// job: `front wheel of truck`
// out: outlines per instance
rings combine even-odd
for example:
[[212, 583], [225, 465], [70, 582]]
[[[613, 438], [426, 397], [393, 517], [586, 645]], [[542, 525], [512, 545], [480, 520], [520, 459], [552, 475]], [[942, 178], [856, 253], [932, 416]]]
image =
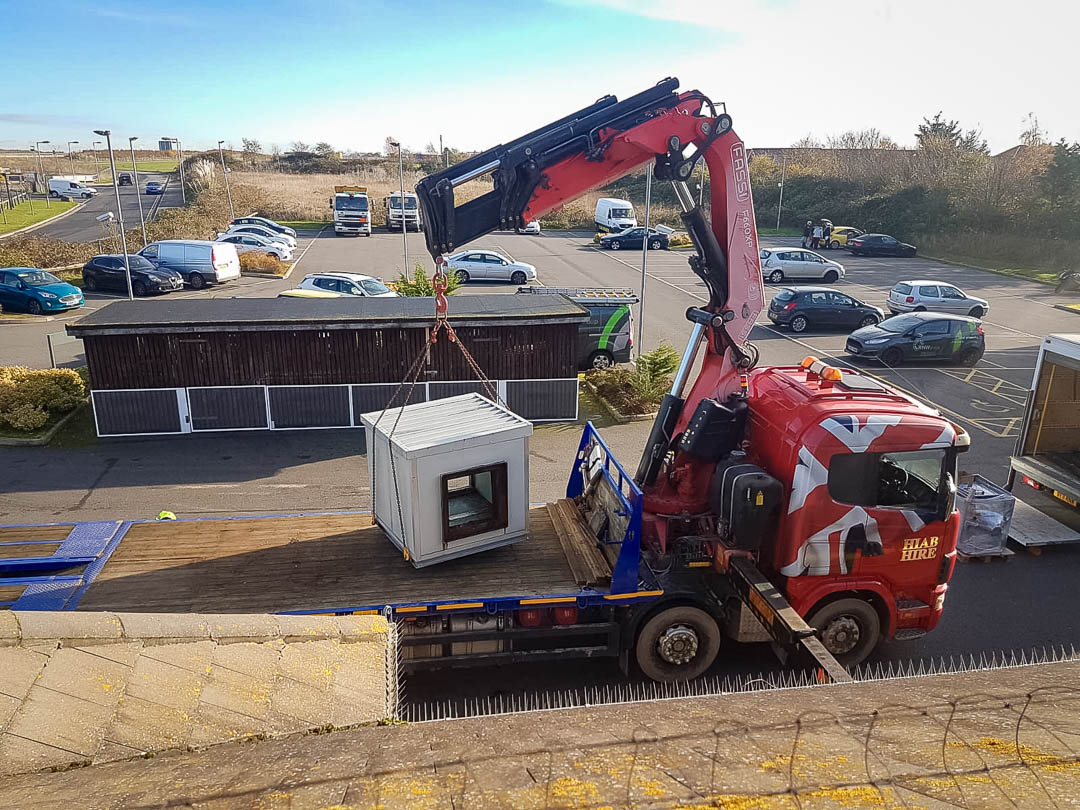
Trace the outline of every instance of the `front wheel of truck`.
[[706, 612], [696, 607], [681, 605], [662, 610], [647, 621], [639, 632], [635, 647], [635, 658], [642, 672], [652, 680], [661, 682], [682, 681], [699, 677], [714, 663], [719, 650], [721, 635], [716, 620]]
[[849, 667], [857, 665], [866, 659], [879, 642], [881, 633], [881, 621], [876, 609], [863, 599], [849, 598], [828, 603], [816, 611], [808, 620], [808, 624], [818, 630], [823, 644], [842, 665]]

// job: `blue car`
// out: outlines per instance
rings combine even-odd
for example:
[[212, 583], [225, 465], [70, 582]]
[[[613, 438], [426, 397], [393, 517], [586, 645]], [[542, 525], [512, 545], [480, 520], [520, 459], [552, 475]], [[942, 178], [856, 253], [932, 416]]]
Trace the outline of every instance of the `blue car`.
[[145, 188], [145, 194], [164, 194], [164, 188], [163, 184], [157, 181], [147, 181]]
[[0, 269], [0, 304], [5, 309], [16, 309], [35, 314], [62, 311], [81, 307], [85, 304], [82, 290], [61, 280], [47, 271], [33, 268], [14, 267]]

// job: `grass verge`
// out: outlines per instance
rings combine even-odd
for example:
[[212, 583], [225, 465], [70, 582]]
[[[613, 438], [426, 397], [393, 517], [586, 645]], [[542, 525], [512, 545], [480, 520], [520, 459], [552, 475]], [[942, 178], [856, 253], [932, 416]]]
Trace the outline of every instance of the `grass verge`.
[[943, 251], [936, 249], [933, 256], [922, 254], [922, 258], [978, 269], [1002, 275], [1035, 281], [1040, 283], [1056, 285], [1059, 277], [1058, 272], [1022, 267], [1009, 267], [1006, 263], [989, 260], [985, 257], [967, 256]]
[[758, 236], [802, 236], [802, 229], [787, 227], [776, 228], [762, 227], [758, 227]]
[[29, 202], [22, 202], [9, 211], [5, 210], [7, 223], [0, 216], [0, 234], [12, 232], [38, 223], [71, 209], [78, 204], [74, 201], [67, 201], [53, 200], [47, 207], [44, 200], [36, 200], [33, 204], [33, 211], [31, 211]]
[[[178, 162], [175, 158], [170, 160], [138, 160], [138, 172], [163, 173], [177, 172]], [[111, 171], [107, 166], [98, 176], [94, 183], [99, 184], [112, 184], [112, 176]], [[118, 161], [116, 165], [117, 172], [132, 172], [132, 165], [130, 161]]]
[[290, 227], [296, 230], [320, 230], [325, 227], [333, 224], [328, 221], [304, 220], [287, 220], [285, 221], [279, 221], [279, 224], [286, 227]]
[[63, 425], [50, 442], [48, 446], [55, 448], [79, 448], [95, 445], [97, 441], [93, 410], [89, 403], [80, 406], [74, 415]]

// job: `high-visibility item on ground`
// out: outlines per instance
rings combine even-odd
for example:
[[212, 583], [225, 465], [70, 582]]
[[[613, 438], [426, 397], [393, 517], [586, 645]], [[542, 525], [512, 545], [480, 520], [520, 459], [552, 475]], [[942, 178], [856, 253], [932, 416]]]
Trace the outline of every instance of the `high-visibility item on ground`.
[[417, 568], [517, 542], [525, 537], [528, 506], [528, 443], [533, 424], [477, 393], [363, 414], [368, 452], [370, 477], [376, 522]]
[[330, 205], [333, 210], [333, 217], [335, 234], [371, 235], [371, 219], [370, 202], [367, 192], [367, 188], [363, 186], [347, 186], [342, 185], [334, 187], [335, 194], [330, 201]]
[[1009, 489], [1015, 491], [1015, 483], [1027, 484], [1023, 500], [1017, 500], [1010, 538], [1027, 547], [1080, 542], [1080, 533], [1070, 526], [1080, 524], [1077, 510], [1080, 505], [1080, 334], [1049, 335], [1042, 341], [1015, 450], [1010, 460]]

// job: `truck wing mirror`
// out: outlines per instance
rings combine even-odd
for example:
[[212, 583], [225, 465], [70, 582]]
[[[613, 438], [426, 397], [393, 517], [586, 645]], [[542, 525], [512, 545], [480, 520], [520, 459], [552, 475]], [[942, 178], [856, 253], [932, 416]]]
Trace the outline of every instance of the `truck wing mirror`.
[[947, 472], [942, 481], [939, 494], [939, 499], [940, 507], [938, 519], [943, 520], [947, 520], [956, 507], [956, 502], [957, 488], [954, 480], [952, 474]]

